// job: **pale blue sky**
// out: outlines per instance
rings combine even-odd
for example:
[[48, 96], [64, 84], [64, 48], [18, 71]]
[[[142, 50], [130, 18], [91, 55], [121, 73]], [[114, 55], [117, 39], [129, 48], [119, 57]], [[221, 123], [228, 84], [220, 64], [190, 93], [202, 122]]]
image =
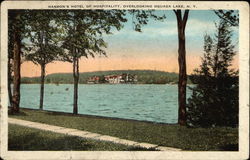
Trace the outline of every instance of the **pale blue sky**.
[[[166, 20], [163, 22], [151, 20], [147, 25], [142, 27], [142, 33], [135, 32], [133, 29], [132, 17], [131, 15], [127, 15], [128, 21], [124, 24], [124, 28], [119, 31], [115, 31], [112, 35], [104, 36], [105, 41], [109, 44], [106, 50], [108, 58], [99, 57], [86, 59], [82, 58], [80, 62], [80, 72], [84, 72], [106, 70], [137, 69], [142, 69], [159, 70], [178, 73], [178, 55], [177, 51], [178, 47], [177, 34], [177, 24], [175, 14], [171, 9], [167, 11], [157, 11], [158, 14], [166, 13]], [[203, 54], [203, 37], [206, 33], [211, 35], [215, 34], [215, 22], [219, 22], [219, 19], [213, 11], [209, 10], [190, 10], [188, 21], [186, 27], [186, 47], [187, 69], [188, 74], [192, 73], [195, 68], [199, 67], [200, 62], [200, 58]], [[50, 63], [46, 68], [46, 74], [62, 72], [72, 72], [72, 64], [63, 62], [56, 62], [54, 63]], [[39, 76], [40, 72], [40, 68], [30, 63], [24, 63], [22, 66], [22, 76]], [[234, 27], [233, 43], [237, 45], [238, 39], [238, 27]], [[238, 68], [237, 57], [234, 63], [234, 67]], [[28, 72], [32, 68], [33, 72]], [[236, 48], [237, 53], [238, 48]]]
[[[124, 23], [124, 28], [119, 31], [115, 31], [114, 34], [106, 37], [105, 38], [108, 44], [107, 54], [111, 57], [123, 56], [127, 57], [140, 56], [153, 56], [159, 56], [163, 55], [176, 54], [177, 52], [178, 41], [177, 40], [177, 27], [176, 16], [172, 10], [168, 10], [166, 11], [157, 11], [157, 14], [161, 15], [164, 13], [166, 14], [166, 18], [163, 23], [159, 21], [150, 20], [149, 24], [142, 27], [142, 33], [135, 32], [133, 29], [132, 16], [128, 15], [128, 22]], [[203, 37], [205, 33], [211, 34], [215, 34], [215, 27], [214, 23], [219, 21], [218, 16], [211, 10], [192, 10], [189, 12], [189, 16], [186, 28], [186, 44], [187, 54], [191, 54], [196, 56], [202, 56], [203, 50]], [[237, 45], [238, 37], [238, 28], [234, 27], [234, 36], [233, 43]]]

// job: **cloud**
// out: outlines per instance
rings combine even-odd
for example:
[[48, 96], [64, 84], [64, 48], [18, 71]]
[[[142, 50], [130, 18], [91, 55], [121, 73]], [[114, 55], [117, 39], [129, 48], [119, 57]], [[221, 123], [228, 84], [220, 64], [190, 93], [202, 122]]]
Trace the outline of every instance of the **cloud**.
[[203, 21], [195, 19], [191, 19], [187, 21], [186, 30], [186, 35], [189, 36], [201, 36], [199, 35], [203, 36], [206, 33], [211, 33], [215, 30], [215, 26], [213, 22], [209, 21]]
[[[113, 31], [113, 34], [110, 36], [124, 36], [128, 37], [133, 36], [138, 36], [136, 37], [144, 36], [145, 38], [149, 37], [164, 36], [174, 36], [178, 34], [176, 20], [173, 20], [169, 21], [161, 22], [149, 23], [149, 24], [142, 27], [142, 33], [139, 33], [133, 30], [132, 26], [128, 25], [127, 24], [124, 28], [119, 31]], [[214, 31], [215, 30], [215, 26], [213, 22], [209, 21], [204, 21], [196, 19], [189, 19], [187, 22], [186, 31], [186, 35], [189, 36], [199, 36], [199, 35], [203, 36], [205, 32], [209, 33]]]

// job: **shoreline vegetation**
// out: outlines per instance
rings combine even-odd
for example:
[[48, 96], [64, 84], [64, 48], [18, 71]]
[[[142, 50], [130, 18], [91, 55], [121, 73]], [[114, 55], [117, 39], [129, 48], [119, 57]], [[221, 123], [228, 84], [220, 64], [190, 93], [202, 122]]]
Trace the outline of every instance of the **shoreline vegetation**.
[[[238, 128], [225, 127], [203, 128], [189, 128], [184, 126], [180, 126], [176, 124], [169, 124], [148, 122], [114, 118], [85, 115], [74, 115], [69, 113], [46, 111], [20, 108], [21, 109], [19, 114], [9, 114], [10, 117], [20, 119], [36, 122], [76, 129], [89, 131], [90, 132], [108, 135], [130, 140], [141, 142], [151, 143], [163, 146], [170, 147], [179, 148], [183, 150], [204, 151], [238, 151]], [[9, 140], [9, 145], [15, 150], [23, 150], [24, 146], [28, 147], [30, 143], [34, 142], [37, 137], [32, 138], [25, 138], [26, 134], [18, 134], [22, 139], [22, 145], [14, 147], [13, 146], [14, 141]], [[36, 132], [22, 128], [18, 128], [15, 131], [11, 126], [9, 134], [16, 133], [20, 129], [20, 132], [24, 132], [28, 134], [31, 132]], [[117, 147], [117, 150], [144, 150], [140, 148], [138, 149]], [[28, 150], [42, 149], [37, 146], [39, 148], [25, 148]], [[57, 135], [50, 135], [52, 139], [56, 139]], [[89, 150], [98, 150], [100, 148], [96, 147], [97, 148], [92, 148]], [[49, 148], [54, 151], [61, 148]], [[15, 139], [15, 134], [9, 137]], [[109, 147], [106, 148], [109, 150], [114, 150]], [[106, 149], [102, 147], [101, 147], [101, 151]], [[41, 134], [47, 134], [42, 131]]]
[[[178, 82], [178, 73], [161, 71], [151, 70], [111, 70], [109, 71], [104, 71], [84, 72], [80, 73], [79, 78], [79, 84], [89, 84], [88, 81], [89, 78], [96, 76], [102, 77], [110, 75], [118, 75], [127, 74], [136, 75], [137, 77], [137, 82], [135, 83], [118, 83], [121, 84], [177, 84]], [[46, 76], [45, 79], [44, 83], [47, 84], [73, 84], [74, 82], [73, 83], [72, 73], [54, 73]], [[22, 77], [21, 79], [21, 83], [24, 84], [40, 84], [40, 77]], [[109, 83], [94, 83], [97, 84], [111, 84]], [[188, 84], [191, 84], [190, 80], [188, 78]]]

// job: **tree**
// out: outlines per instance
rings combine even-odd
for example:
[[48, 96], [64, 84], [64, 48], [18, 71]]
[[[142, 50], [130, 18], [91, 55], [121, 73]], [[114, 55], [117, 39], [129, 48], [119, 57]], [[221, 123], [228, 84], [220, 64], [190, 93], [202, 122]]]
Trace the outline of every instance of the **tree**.
[[[178, 103], [179, 107], [178, 112], [178, 124], [182, 125], [186, 125], [186, 87], [187, 83], [186, 64], [186, 57], [185, 36], [185, 31], [187, 20], [188, 20], [189, 10], [184, 10], [184, 14], [182, 17], [182, 11], [178, 9], [179, 10], [173, 10], [176, 16], [177, 21], [178, 37], [178, 57], [179, 71], [178, 92]], [[146, 25], [148, 23], [148, 19], [149, 17], [154, 18], [158, 20], [162, 20], [166, 18], [164, 14], [163, 16], [158, 16], [154, 15], [152, 10], [146, 11], [132, 10], [131, 13], [136, 15], [137, 23], [134, 22], [135, 28], [135, 30], [140, 32], [141, 31], [141, 27], [142, 25]]]
[[[186, 57], [185, 38], [185, 29], [188, 18], [189, 12], [189, 10], [184, 10], [184, 14], [182, 17], [182, 11], [180, 10], [174, 10], [177, 19], [178, 37], [178, 56], [179, 72], [178, 91], [178, 103], [179, 107], [178, 114], [178, 124], [182, 125], [186, 125], [186, 87], [187, 83], [186, 64]], [[221, 18], [223, 19], [229, 24], [233, 26], [237, 26], [239, 20], [238, 16], [238, 12], [231, 10], [224, 11], [222, 10], [215, 11], [217, 10], [213, 11]]]
[[180, 10], [174, 10], [177, 19], [178, 37], [178, 56], [179, 72], [178, 91], [178, 100], [179, 104], [178, 117], [178, 123], [181, 125], [186, 125], [186, 88], [187, 82], [186, 63], [186, 56], [185, 37], [185, 31], [186, 25], [188, 18], [189, 10], [185, 10], [184, 12], [184, 16], [182, 18], [182, 11]]
[[[182, 11], [178, 9], [179, 10], [173, 10], [176, 16], [177, 21], [178, 37], [178, 57], [179, 71], [178, 92], [178, 103], [179, 107], [178, 112], [178, 124], [182, 125], [186, 125], [186, 90], [187, 80], [186, 65], [186, 61], [185, 32], [186, 25], [188, 18], [189, 14], [189, 10], [184, 10], [184, 14], [182, 17]], [[165, 19], [166, 15], [160, 16], [158, 16], [154, 15], [152, 10], [146, 11], [132, 10], [131, 13], [136, 15], [137, 23], [134, 22], [135, 28], [135, 30], [140, 32], [141, 31], [141, 27], [142, 25], [146, 25], [148, 22], [148, 18], [153, 18], [157, 20], [161, 20]]]
[[[188, 18], [189, 12], [189, 10], [184, 10], [184, 14], [182, 17], [182, 11], [180, 10], [174, 10], [177, 19], [178, 37], [178, 56], [179, 72], [178, 91], [178, 103], [179, 107], [178, 112], [178, 124], [182, 125], [186, 125], [186, 87], [187, 83], [186, 64], [186, 57], [185, 38], [185, 29]], [[237, 12], [236, 12], [232, 10], [225, 11], [221, 10], [215, 11], [217, 10], [213, 11], [221, 18], [225, 20], [228, 23], [233, 26], [237, 26], [239, 20]]]
[[235, 54], [234, 47], [235, 47], [232, 43], [232, 32], [230, 28], [231, 24], [227, 21], [222, 18], [217, 26], [217, 32], [213, 39], [211, 36], [207, 35], [204, 36], [204, 54], [202, 59], [202, 63], [200, 69], [196, 69], [194, 74], [190, 78], [192, 82], [197, 85], [193, 88], [190, 89], [193, 91], [192, 97], [188, 99], [187, 111], [188, 115], [188, 121], [189, 125], [206, 127], [217, 126], [236, 126], [238, 123], [238, 72], [231, 69], [231, 71], [229, 68]]
[[13, 42], [13, 37], [14, 39], [13, 34], [13, 22], [12, 24], [10, 19], [8, 25], [8, 63], [7, 61], [8, 69], [8, 91], [9, 103], [11, 107], [12, 105], [12, 95], [11, 84], [13, 80], [13, 74], [12, 76], [13, 72], [13, 48], [14, 46], [12, 42]]
[[122, 26], [122, 22], [126, 22], [126, 19], [122, 17], [126, 14], [121, 10], [69, 10], [61, 17], [64, 17], [65, 26], [66, 30], [66, 36], [62, 46], [67, 50], [61, 60], [69, 62], [73, 64], [74, 93], [73, 106], [73, 114], [78, 114], [78, 94], [79, 72], [79, 61], [81, 57], [87, 58], [90, 56], [95, 57], [96, 54], [102, 55], [106, 55], [104, 48], [108, 47], [103, 39], [103, 34], [112, 34], [111, 29], [114, 28], [120, 30]]
[[56, 17], [56, 12], [54, 12], [50, 10], [44, 11], [45, 10], [39, 11], [32, 10], [34, 11], [28, 11], [29, 20], [26, 27], [29, 32], [27, 32], [27, 37], [30, 41], [28, 45], [30, 47], [26, 47], [27, 52], [25, 56], [26, 56], [26, 60], [31, 61], [35, 64], [40, 65], [41, 69], [40, 84], [40, 107], [41, 111], [43, 109], [44, 89], [45, 73], [45, 69], [47, 64], [57, 60], [58, 57], [63, 51], [58, 44], [59, 38], [58, 33], [59, 35], [60, 31], [54, 20]]
[[[22, 18], [22, 12], [17, 10], [10, 10], [8, 13], [9, 24], [9, 28], [11, 35], [9, 33], [9, 37], [8, 40], [12, 40], [14, 40], [13, 41], [9, 43], [10, 48], [10, 52], [12, 49], [12, 54], [8, 56], [9, 60], [8, 61], [8, 86], [9, 96], [13, 96], [12, 97], [10, 101], [11, 105], [11, 112], [13, 113], [17, 113], [19, 112], [20, 94], [20, 74], [21, 54], [21, 33], [23, 25]], [[10, 83], [11, 77], [10, 79], [11, 73], [11, 62], [10, 64], [11, 58], [13, 58], [13, 95], [11, 95], [11, 88]], [[10, 43], [14, 43], [12, 44], [10, 44]]]

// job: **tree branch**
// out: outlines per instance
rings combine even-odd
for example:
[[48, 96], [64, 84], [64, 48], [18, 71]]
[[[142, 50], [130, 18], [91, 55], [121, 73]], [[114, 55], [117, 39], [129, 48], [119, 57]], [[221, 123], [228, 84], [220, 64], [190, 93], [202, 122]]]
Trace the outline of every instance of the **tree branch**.
[[177, 19], [177, 23], [182, 23], [182, 15], [181, 10], [177, 9], [179, 10], [172, 10], [175, 12]]
[[185, 29], [188, 18], [189, 10], [185, 10], [183, 19], [182, 24], [183, 22], [183, 29]]
[[173, 10], [177, 16], [177, 10], [173, 9]]
[[238, 26], [239, 24], [239, 19], [237, 17], [233, 17], [229, 15], [228, 16], [223, 12], [221, 12], [214, 10], [214, 13], [220, 18], [224, 20], [230, 24], [232, 26]]

